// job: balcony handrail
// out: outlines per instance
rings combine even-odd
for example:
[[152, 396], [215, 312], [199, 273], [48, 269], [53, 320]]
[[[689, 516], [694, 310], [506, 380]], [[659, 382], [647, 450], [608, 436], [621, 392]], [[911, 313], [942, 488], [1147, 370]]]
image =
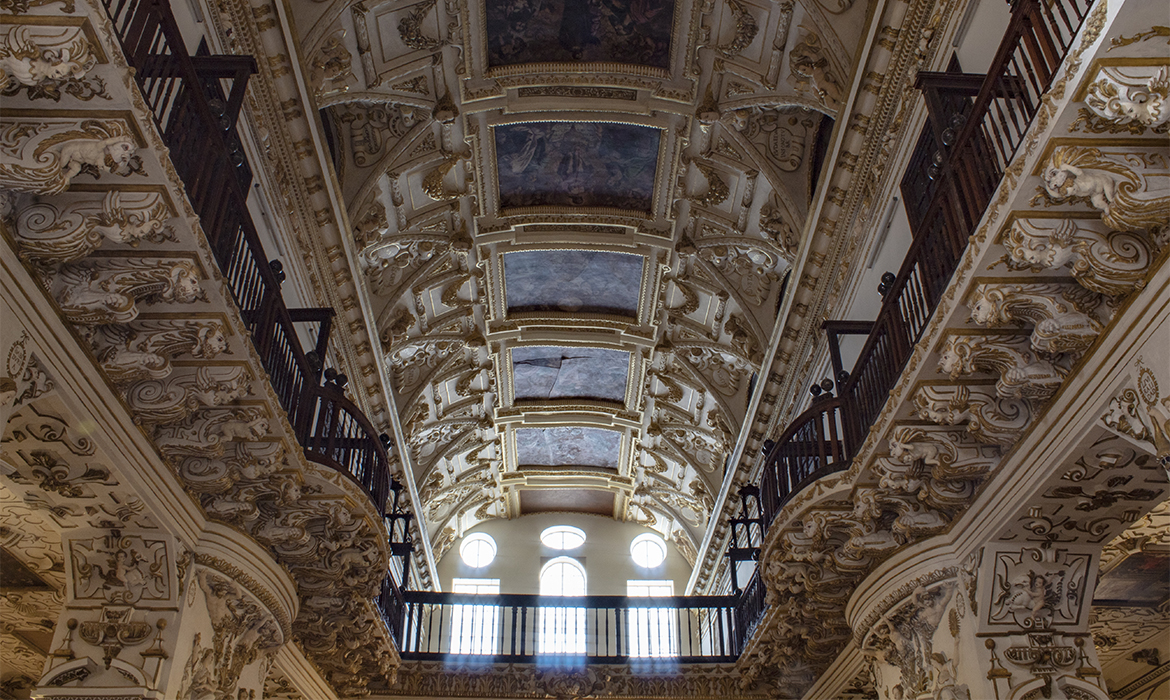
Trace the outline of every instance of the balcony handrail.
[[491, 605], [504, 607], [557, 608], [665, 608], [692, 609], [732, 607], [738, 603], [739, 597], [734, 595], [714, 596], [681, 596], [635, 597], [613, 595], [553, 596], [534, 594], [480, 594], [409, 590], [403, 592], [406, 603], [465, 605]]
[[[525, 662], [555, 656], [583, 659], [586, 663], [618, 663], [634, 660], [684, 662], [731, 662], [737, 659], [763, 612], [764, 589], [757, 573], [742, 594], [725, 596], [686, 596], [632, 597], [611, 595], [547, 596], [532, 594], [477, 594], [397, 590], [392, 581], [384, 585], [379, 601], [384, 619], [399, 647], [401, 657], [406, 660], [451, 659], [460, 656], [488, 657], [494, 662]], [[558, 651], [549, 651], [546, 635], [557, 639]]]
[[[321, 386], [321, 365], [334, 315], [333, 309], [287, 309], [280, 289], [284, 275], [278, 262], [269, 262], [247, 207], [249, 174], [243, 152], [229, 147], [227, 135], [234, 135], [235, 121], [244, 100], [247, 76], [257, 71], [254, 59], [246, 56], [190, 56], [169, 5], [163, 0], [103, 0], [116, 33], [186, 191], [282, 407], [286, 411], [296, 437], [309, 459], [347, 474], [367, 492], [380, 515], [384, 515], [390, 486], [387, 446], [361, 410], [342, 394], [341, 384]], [[319, 324], [314, 358], [302, 347], [295, 323]], [[220, 80], [233, 79], [231, 91], [224, 96]], [[210, 92], [221, 107], [213, 108]]]
[[846, 410], [844, 399], [838, 396], [822, 396], [814, 399], [811, 406], [794, 419], [766, 453], [760, 485], [760, 498], [763, 526], [766, 531], [784, 504], [804, 486], [829, 474], [846, 469], [850, 462], [847, 456], [851, 443], [842, 429], [842, 417]]

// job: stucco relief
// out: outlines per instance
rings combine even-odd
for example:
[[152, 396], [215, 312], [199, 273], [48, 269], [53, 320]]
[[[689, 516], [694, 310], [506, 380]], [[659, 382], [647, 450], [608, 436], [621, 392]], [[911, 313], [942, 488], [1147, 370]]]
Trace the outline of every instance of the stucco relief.
[[74, 324], [90, 325], [128, 323], [139, 316], [138, 304], [190, 304], [207, 301], [206, 292], [201, 288], [202, 274], [197, 264], [191, 260], [144, 257], [129, 258], [102, 258], [64, 265], [47, 281], [54, 285], [57, 302], [63, 314]]
[[1082, 353], [1093, 343], [1103, 327], [1101, 317], [1108, 314], [1100, 297], [1078, 286], [1055, 282], [979, 282], [968, 292], [965, 303], [971, 311], [971, 320], [978, 325], [993, 328], [1011, 324], [1028, 324], [1033, 326], [1031, 341], [1033, 349], [1045, 353]]
[[1082, 608], [1087, 602], [1085, 598], [1092, 584], [1091, 555], [1084, 553], [1074, 553], [1054, 547], [1023, 548], [1017, 552], [997, 552], [995, 556], [993, 594], [987, 611], [986, 624], [992, 626], [1006, 624], [1026, 630], [1048, 630], [1056, 626], [1078, 625], [1082, 619]]
[[940, 425], [953, 425], [966, 424], [966, 431], [979, 442], [1009, 446], [1015, 443], [1031, 423], [1032, 412], [1030, 404], [1023, 400], [1002, 397], [988, 387], [977, 385], [965, 385], [949, 386], [928, 384], [918, 388], [911, 400], [917, 415], [921, 418]]
[[1058, 146], [1052, 153], [1042, 170], [1043, 186], [1033, 202], [1084, 203], [1101, 212], [1103, 222], [1115, 231], [1148, 230], [1161, 245], [1165, 245], [1166, 223], [1170, 218], [1170, 197], [1163, 194], [1166, 190], [1166, 178], [1170, 176], [1165, 155], [1157, 152], [1114, 152], [1086, 146]]
[[100, 326], [93, 331], [91, 341], [98, 359], [107, 376], [116, 384], [128, 384], [139, 379], [163, 379], [172, 373], [171, 359], [184, 354], [201, 359], [212, 359], [228, 351], [227, 331], [219, 321], [202, 319], [182, 320], [153, 319], [136, 321], [133, 326]]
[[86, 540], [70, 539], [69, 544], [73, 574], [72, 600], [95, 599], [118, 605], [166, 602], [170, 597], [172, 570], [166, 541], [129, 534], [114, 530], [107, 535]]
[[1101, 119], [1123, 126], [1133, 126], [1132, 132], [1139, 134], [1150, 128], [1155, 133], [1165, 133], [1170, 120], [1170, 75], [1166, 66], [1149, 65], [1139, 66], [1103, 66], [1096, 80], [1089, 85], [1084, 101], [1092, 112]]
[[121, 244], [136, 246], [143, 241], [158, 243], [174, 239], [174, 233], [167, 223], [175, 214], [160, 192], [127, 192], [112, 190], [103, 196], [86, 194], [62, 203], [38, 202], [17, 210], [14, 231], [20, 256], [39, 265], [47, 265], [72, 262], [86, 257], [105, 244]]
[[192, 643], [193, 648], [184, 669], [179, 689], [179, 697], [221, 700], [236, 699], [241, 674], [245, 667], [256, 662], [279, 647], [285, 640], [279, 624], [270, 611], [234, 581], [209, 570], [199, 570], [196, 575], [197, 584], [204, 598], [213, 633], [206, 640], [201, 632], [195, 634]]
[[97, 60], [81, 28], [76, 26], [5, 24], [6, 32], [0, 34], [0, 94], [11, 96], [24, 89], [31, 100], [43, 97], [59, 100], [63, 91], [80, 99], [92, 99], [96, 94], [109, 99], [100, 78], [83, 79], [96, 66]]
[[937, 371], [956, 379], [982, 372], [999, 373], [995, 391], [1002, 398], [1022, 398], [1043, 401], [1052, 396], [1061, 386], [1068, 372], [1064, 362], [1057, 358], [1042, 356], [1031, 348], [1028, 336], [1021, 334], [993, 333], [955, 334], [948, 336], [939, 350], [939, 362]]
[[184, 374], [171, 377], [166, 380], [145, 380], [134, 383], [127, 389], [125, 397], [137, 420], [148, 425], [162, 425], [181, 422], [202, 409], [227, 405], [252, 394], [252, 378], [248, 370], [239, 366], [199, 367], [194, 374]]
[[66, 190], [74, 178], [83, 173], [99, 179], [106, 173], [125, 177], [142, 172], [142, 160], [135, 154], [139, 146], [131, 126], [125, 121], [116, 119], [48, 122], [6, 115], [0, 122], [0, 151], [6, 158], [0, 169], [0, 188], [43, 195], [57, 194]]
[[1128, 294], [1143, 285], [1152, 256], [1158, 249], [1143, 232], [1121, 232], [1109, 230], [1102, 222], [1067, 218], [1017, 218], [1004, 235], [1004, 246], [1009, 250], [1006, 259], [1010, 267], [1039, 273], [1050, 270], [1070, 270], [1075, 279], [1088, 290], [1102, 294], [1114, 296]]

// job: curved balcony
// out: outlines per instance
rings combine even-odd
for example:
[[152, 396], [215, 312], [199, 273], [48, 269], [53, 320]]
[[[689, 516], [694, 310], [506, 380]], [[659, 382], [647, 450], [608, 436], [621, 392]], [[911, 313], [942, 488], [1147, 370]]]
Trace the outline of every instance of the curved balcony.
[[[149, 107], [228, 286], [279, 401], [286, 412], [296, 438], [310, 460], [346, 474], [367, 491], [379, 514], [384, 517], [390, 488], [388, 437], [380, 435], [360, 409], [343, 395], [345, 376], [326, 370], [327, 382], [322, 386], [322, 366], [334, 314], [333, 309], [288, 309], [279, 290], [285, 276], [278, 261], [269, 261], [249, 213], [247, 197], [252, 175], [234, 128], [249, 77], [257, 68], [251, 56], [189, 55], [168, 4], [160, 0], [105, 0], [105, 5], [142, 94]], [[315, 346], [307, 351], [301, 342], [305, 324], [310, 324], [306, 336], [316, 335]]]
[[850, 461], [847, 455], [847, 443], [843, 431], [843, 400], [838, 397], [822, 397], [814, 400], [812, 406], [796, 418], [766, 453], [759, 493], [764, 529], [768, 527], [786, 502], [806, 485], [826, 475], [846, 469]]

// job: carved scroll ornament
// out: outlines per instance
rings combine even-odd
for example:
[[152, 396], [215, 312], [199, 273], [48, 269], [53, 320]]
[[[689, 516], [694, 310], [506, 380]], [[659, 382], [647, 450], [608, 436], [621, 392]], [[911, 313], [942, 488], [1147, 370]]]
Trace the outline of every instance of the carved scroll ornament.
[[161, 242], [174, 238], [166, 223], [174, 215], [162, 195], [156, 192], [122, 192], [113, 189], [101, 199], [86, 199], [61, 206], [45, 203], [37, 203], [17, 211], [15, 232], [20, 257], [41, 264], [52, 264], [76, 261], [95, 251], [105, 242], [135, 246], [141, 241]]
[[0, 151], [4, 156], [0, 169], [0, 189], [4, 188], [43, 195], [58, 194], [66, 190], [74, 177], [84, 172], [95, 177], [108, 173], [125, 176], [142, 171], [142, 162], [135, 154], [138, 148], [135, 138], [125, 122], [117, 120], [85, 120], [74, 126], [5, 119], [0, 124]]

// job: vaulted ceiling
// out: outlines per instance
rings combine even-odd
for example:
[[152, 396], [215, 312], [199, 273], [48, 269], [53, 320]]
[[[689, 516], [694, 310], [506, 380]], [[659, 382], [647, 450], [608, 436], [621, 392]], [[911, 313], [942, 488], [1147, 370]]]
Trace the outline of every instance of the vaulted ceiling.
[[866, 4], [849, 0], [534, 0], [355, 3], [292, 1], [303, 67], [326, 127], [389, 377], [403, 464], [414, 475], [436, 560], [467, 529], [484, 520], [553, 510], [593, 513], [653, 527], [693, 560], [724, 477], [724, 461], [739, 437], [751, 389], [772, 339], [783, 281], [800, 244], [824, 144], [850, 77], [854, 52], [866, 20]]

